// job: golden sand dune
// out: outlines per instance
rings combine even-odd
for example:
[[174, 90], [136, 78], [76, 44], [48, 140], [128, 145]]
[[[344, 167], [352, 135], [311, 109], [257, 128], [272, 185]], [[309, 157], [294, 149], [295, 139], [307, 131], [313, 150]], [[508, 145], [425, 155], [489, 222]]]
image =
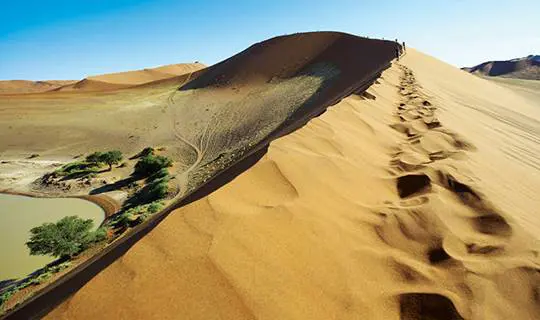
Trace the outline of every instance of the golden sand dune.
[[17, 80], [10, 80], [0, 81], [0, 95], [10, 95], [26, 93], [39, 93], [52, 91], [69, 92], [75, 91], [76, 92], [84, 91], [88, 92], [109, 91], [127, 88], [173, 78], [201, 70], [207, 66], [198, 62], [194, 63], [184, 63], [167, 65], [154, 68], [90, 76], [79, 81], [75, 80], [55, 80], [39, 81]]
[[155, 68], [98, 75], [88, 77], [76, 83], [57, 88], [55, 91], [100, 91], [115, 90], [150, 83], [156, 81], [167, 79], [197, 71], [205, 68], [205, 65], [198, 63], [187, 63], [183, 64], [175, 64], [163, 66]]
[[49, 319], [463, 319], [540, 319], [540, 261], [539, 257], [540, 209], [540, 110], [510, 90], [468, 74], [410, 49], [404, 58], [385, 72], [365, 96], [351, 95], [302, 128], [271, 143], [267, 155], [250, 169], [214, 193], [172, 213], [148, 235], [48, 315]]
[[169, 65], [148, 69], [115, 73], [101, 75], [88, 77], [88, 79], [110, 83], [136, 85], [146, 83], [192, 72], [205, 68], [204, 64], [196, 63], [185, 63], [183, 64], [175, 64]]
[[56, 88], [67, 85], [77, 82], [76, 80], [54, 80], [40, 81], [18, 80], [0, 80], [0, 94], [9, 94], [32, 93], [43, 92], [55, 89]]

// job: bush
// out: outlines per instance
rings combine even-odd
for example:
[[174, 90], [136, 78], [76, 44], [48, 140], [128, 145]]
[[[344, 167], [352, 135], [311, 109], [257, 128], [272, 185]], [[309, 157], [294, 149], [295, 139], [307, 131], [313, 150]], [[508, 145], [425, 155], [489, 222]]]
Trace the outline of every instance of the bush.
[[169, 177], [169, 172], [167, 168], [162, 168], [150, 176], [147, 180], [147, 182], [151, 182], [158, 179], [161, 179]]
[[135, 155], [130, 158], [130, 160], [131, 160], [143, 157], [150, 155], [154, 155], [155, 153], [155, 149], [151, 147], [147, 147], [142, 150], [142, 151]]
[[6, 302], [10, 299], [9, 298], [17, 291], [14, 289], [9, 289], [7, 290], [1, 294], [0, 295], [0, 306], [1, 306]]
[[50, 176], [55, 177], [64, 177], [64, 179], [71, 179], [75, 178], [88, 177], [97, 174], [98, 170], [99, 164], [90, 162], [82, 161], [76, 161], [67, 164], [56, 170], [51, 174], [43, 176], [46, 178]]
[[99, 152], [95, 152], [89, 155], [85, 158], [86, 162], [91, 163], [98, 164], [101, 162], [100, 160], [103, 154], [104, 153]]
[[127, 228], [128, 227], [132, 225], [132, 224], [136, 219], [133, 209], [131, 209], [123, 212], [114, 218], [114, 220], [113, 224], [117, 227]]
[[30, 230], [31, 234], [30, 240], [26, 244], [29, 249], [31, 255], [50, 255], [55, 257], [70, 258], [89, 247], [91, 243], [98, 241], [101, 237], [100, 232], [92, 232], [93, 221], [90, 219], [84, 220], [76, 216], [67, 216], [55, 223], [45, 223], [41, 226], [35, 227]]
[[148, 207], [148, 212], [151, 214], [153, 214], [159, 211], [163, 208], [163, 203], [158, 201], [157, 201], [150, 203]]
[[172, 165], [172, 160], [166, 157], [162, 156], [147, 155], [143, 157], [139, 160], [135, 166], [135, 174], [145, 176], [149, 176], [159, 171], [164, 168], [171, 167]]
[[107, 237], [108, 232], [107, 228], [102, 226], [92, 233], [92, 242], [100, 242], [106, 239]]
[[147, 202], [149, 201], [153, 201], [165, 198], [167, 196], [168, 192], [168, 183], [169, 179], [167, 178], [160, 178], [162, 179], [157, 179], [151, 182], [147, 187], [143, 189], [143, 193], [147, 188], [145, 197]]

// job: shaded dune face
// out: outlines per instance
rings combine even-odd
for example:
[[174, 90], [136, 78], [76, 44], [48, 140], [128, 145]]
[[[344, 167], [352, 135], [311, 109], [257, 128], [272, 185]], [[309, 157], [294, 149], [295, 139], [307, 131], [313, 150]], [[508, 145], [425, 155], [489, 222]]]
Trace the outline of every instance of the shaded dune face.
[[169, 105], [174, 137], [176, 141], [175, 154], [182, 158], [183, 170], [177, 177], [184, 194], [202, 184], [219, 171], [227, 168], [229, 164], [240, 158], [254, 146], [264, 140], [269, 140], [294, 130], [313, 117], [323, 112], [327, 106], [335, 103], [352, 92], [368, 79], [373, 78], [393, 57], [395, 44], [388, 41], [372, 40], [336, 32], [316, 32], [278, 37], [256, 44], [240, 53], [199, 73], [197, 78], [182, 87], [169, 98]]

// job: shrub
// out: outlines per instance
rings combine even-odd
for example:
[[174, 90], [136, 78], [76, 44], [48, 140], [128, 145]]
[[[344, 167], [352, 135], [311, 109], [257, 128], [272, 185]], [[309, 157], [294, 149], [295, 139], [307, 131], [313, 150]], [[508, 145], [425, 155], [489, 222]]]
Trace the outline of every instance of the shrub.
[[118, 216], [114, 218], [114, 224], [116, 227], [120, 227], [125, 228], [129, 227], [136, 219], [135, 215], [132, 213], [135, 212], [132, 209], [121, 212]]
[[108, 230], [107, 228], [102, 226], [92, 233], [92, 242], [100, 242], [106, 239], [108, 234]]
[[167, 196], [168, 192], [168, 183], [169, 179], [167, 178], [163, 178], [161, 179], [157, 179], [151, 182], [147, 187], [142, 190], [147, 189], [145, 197], [147, 201], [153, 201], [165, 198]]
[[0, 295], [0, 306], [1, 306], [6, 302], [7, 302], [12, 295], [16, 292], [16, 289], [9, 289], [7, 290], [1, 294]]
[[148, 212], [151, 214], [153, 214], [159, 211], [163, 208], [163, 203], [159, 201], [155, 201], [155, 202], [150, 203], [148, 207]]
[[162, 156], [147, 155], [143, 157], [139, 160], [135, 166], [135, 174], [145, 176], [149, 176], [155, 173], [164, 168], [172, 166], [172, 160], [166, 157]]
[[89, 155], [85, 158], [86, 162], [97, 164], [101, 162], [101, 158], [103, 153], [99, 152], [95, 152]]
[[162, 179], [168, 177], [169, 177], [169, 172], [167, 168], [162, 168], [150, 176], [147, 180], [147, 182], [151, 182], [158, 179]]
[[147, 147], [142, 150], [142, 151], [135, 155], [130, 158], [130, 160], [131, 160], [143, 157], [150, 155], [154, 155], [155, 153], [155, 149], [151, 147]]
[[58, 176], [65, 176], [69, 177], [78, 176], [86, 176], [97, 172], [97, 163], [91, 163], [80, 161], [77, 161], [66, 164], [60, 168], [53, 173]]
[[93, 224], [91, 219], [85, 220], [75, 216], [67, 216], [55, 223], [45, 223], [40, 226], [30, 229], [31, 235], [30, 239], [26, 244], [30, 250], [30, 255], [50, 255], [56, 257], [69, 258], [88, 248], [88, 246], [100, 238], [100, 234], [91, 231]]

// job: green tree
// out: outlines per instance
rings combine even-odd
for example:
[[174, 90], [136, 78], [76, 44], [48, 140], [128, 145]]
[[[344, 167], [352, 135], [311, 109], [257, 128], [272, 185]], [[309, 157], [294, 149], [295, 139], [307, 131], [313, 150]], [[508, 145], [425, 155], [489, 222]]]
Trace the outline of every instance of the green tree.
[[114, 151], [110, 151], [100, 154], [99, 158], [99, 162], [105, 163], [110, 166], [109, 167], [109, 171], [112, 170], [112, 165], [114, 164], [118, 164], [123, 158], [123, 157], [122, 153], [118, 150], [112, 150]]
[[143, 157], [139, 160], [135, 166], [135, 173], [145, 176], [149, 176], [159, 171], [163, 168], [172, 167], [172, 160], [166, 157], [162, 156], [147, 155]]
[[35, 227], [30, 230], [31, 234], [30, 240], [26, 244], [30, 251], [31, 255], [49, 255], [62, 258], [72, 257], [82, 251], [89, 247], [91, 243], [103, 240], [104, 233], [100, 231], [98, 232], [92, 232], [93, 221], [91, 219], [85, 220], [75, 216], [67, 216], [55, 223], [45, 223], [41, 226]]

